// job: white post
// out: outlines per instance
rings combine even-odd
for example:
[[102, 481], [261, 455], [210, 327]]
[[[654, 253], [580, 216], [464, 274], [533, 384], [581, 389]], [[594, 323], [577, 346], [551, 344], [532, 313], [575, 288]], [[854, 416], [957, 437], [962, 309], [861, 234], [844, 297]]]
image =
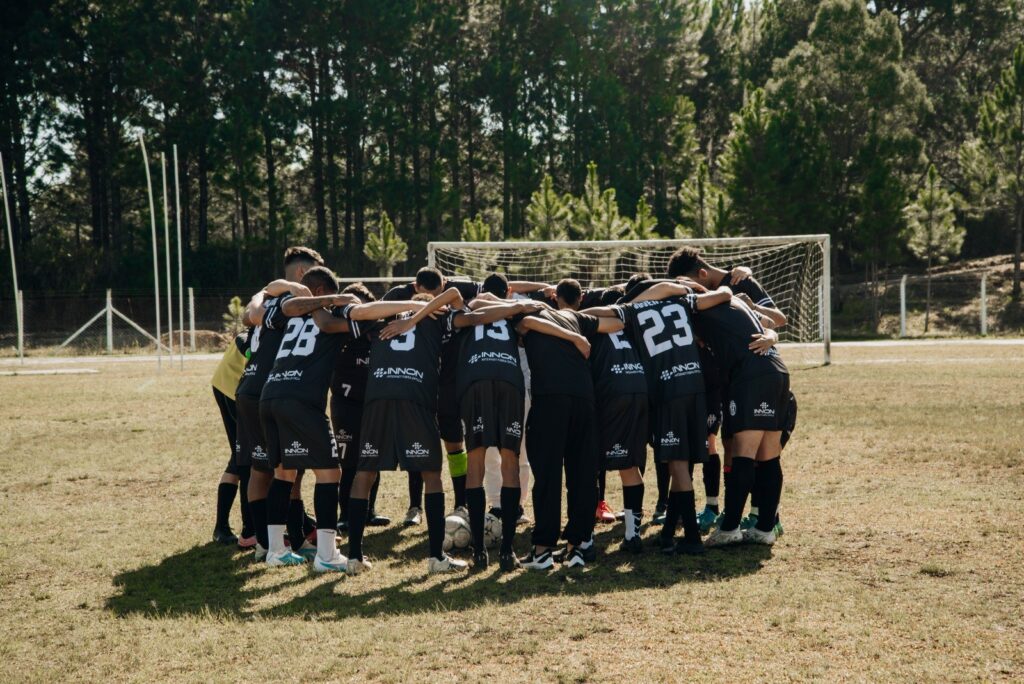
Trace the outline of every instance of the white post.
[[194, 294], [193, 287], [188, 287], [189, 311], [190, 341], [190, 351], [195, 352], [196, 350], [195, 316]]
[[8, 242], [9, 246], [12, 271], [13, 290], [16, 318], [18, 353], [20, 361], [24, 364], [23, 325], [23, 313], [21, 292], [18, 285], [16, 263], [9, 202], [2, 154], [0, 154], [0, 177], [4, 198], [4, 207], [6, 218]]
[[177, 147], [175, 143], [173, 147], [174, 179], [175, 185], [176, 219], [177, 241], [179, 302], [179, 339], [180, 367], [183, 371], [184, 357], [184, 299], [182, 257], [181, 218], [180, 191], [179, 184]]
[[899, 289], [900, 295], [900, 337], [902, 338], [906, 337], [906, 286], [908, 277], [905, 273], [901, 278]]
[[168, 323], [167, 327], [169, 338], [168, 345], [169, 359], [173, 364], [173, 305], [172, 301], [173, 289], [171, 277], [171, 244], [169, 236], [169, 219], [168, 196], [166, 166], [166, 155], [161, 152], [161, 162], [163, 193], [163, 206], [165, 249], [165, 264], [167, 283], [167, 307]]
[[162, 364], [161, 343], [161, 330], [159, 280], [159, 266], [156, 224], [156, 219], [152, 185], [148, 160], [143, 134], [139, 132], [139, 141], [143, 156], [146, 177], [151, 218], [152, 248], [154, 276], [156, 324], [156, 351], [159, 370]]
[[830, 235], [825, 235], [824, 240], [824, 248], [823, 271], [824, 291], [823, 296], [824, 302], [824, 327], [823, 331], [824, 353], [824, 365], [829, 365], [831, 361], [831, 290], [832, 286], [831, 277], [831, 239]]
[[106, 327], [107, 353], [112, 356], [113, 352], [113, 318], [112, 293], [110, 289], [107, 289], [106, 294], [106, 311], [105, 309]]
[[987, 336], [987, 301], [986, 290], [987, 272], [982, 273], [980, 289], [980, 332], [981, 336]]

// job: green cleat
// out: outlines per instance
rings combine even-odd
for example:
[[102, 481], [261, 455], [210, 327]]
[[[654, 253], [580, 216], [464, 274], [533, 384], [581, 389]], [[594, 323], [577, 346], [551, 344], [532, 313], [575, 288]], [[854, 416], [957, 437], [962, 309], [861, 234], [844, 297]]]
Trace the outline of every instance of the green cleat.
[[705, 507], [697, 516], [697, 522], [699, 526], [701, 534], [707, 534], [715, 525], [718, 519], [719, 515], [717, 512], [707, 507]]
[[758, 514], [750, 514], [741, 520], [739, 527], [740, 530], [745, 530], [750, 529], [755, 527], [758, 521]]
[[775, 525], [773, 531], [776, 537], [781, 537], [784, 533], [784, 529], [780, 519], [777, 515]]

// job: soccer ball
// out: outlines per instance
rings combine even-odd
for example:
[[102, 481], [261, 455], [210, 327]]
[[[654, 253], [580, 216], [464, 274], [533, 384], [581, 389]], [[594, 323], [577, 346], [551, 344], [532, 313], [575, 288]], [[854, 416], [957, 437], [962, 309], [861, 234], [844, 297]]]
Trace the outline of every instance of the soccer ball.
[[445, 520], [445, 538], [443, 546], [444, 550], [455, 549], [465, 549], [470, 545], [472, 537], [469, 525], [463, 517], [456, 515], [448, 515]]
[[502, 527], [500, 518], [488, 512], [485, 517], [484, 524], [484, 537], [485, 545], [492, 548], [498, 546], [502, 537]]

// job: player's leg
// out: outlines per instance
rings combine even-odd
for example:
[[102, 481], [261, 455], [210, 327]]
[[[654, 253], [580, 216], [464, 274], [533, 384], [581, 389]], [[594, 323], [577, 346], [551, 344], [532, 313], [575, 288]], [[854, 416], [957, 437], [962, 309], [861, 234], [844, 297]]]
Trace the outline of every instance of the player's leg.
[[531, 538], [532, 552], [521, 561], [524, 568], [540, 570], [550, 569], [553, 565], [552, 549], [558, 541], [560, 529], [562, 478], [562, 457], [565, 443], [568, 439], [568, 427], [565, 422], [566, 412], [571, 404], [571, 398], [556, 396], [540, 396], [534, 398], [527, 422], [526, 441], [530, 456], [530, 463], [533, 476], [532, 499], [535, 522]]
[[512, 448], [502, 448], [500, 452], [501, 462], [500, 470], [501, 474], [501, 488], [500, 497], [502, 536], [499, 554], [499, 564], [502, 571], [511, 571], [521, 566], [514, 552], [514, 539], [517, 525], [520, 514], [519, 507], [522, 490], [520, 480], [520, 457]]
[[316, 523], [307, 515], [302, 497], [302, 485], [305, 473], [305, 468], [294, 468], [295, 474], [290, 495], [287, 523], [287, 532], [291, 550], [309, 559], [314, 558], [316, 549], [315, 538]]
[[423, 508], [423, 482], [421, 473], [416, 471], [411, 471], [407, 474], [408, 478], [409, 506], [403, 522], [404, 526], [411, 526], [420, 524], [422, 518]]
[[484, 522], [486, 510], [486, 496], [483, 486], [485, 467], [485, 458], [487, 450], [485, 446], [477, 446], [468, 450], [468, 456], [466, 480], [466, 497], [474, 556], [474, 568], [479, 569], [486, 569], [488, 562], [488, 557], [484, 540]]
[[296, 416], [296, 421], [301, 427], [302, 443], [308, 446], [308, 454], [296, 459], [296, 465], [301, 465], [312, 471], [315, 480], [314, 491], [314, 510], [316, 517], [316, 540], [313, 567], [314, 572], [346, 572], [346, 558], [338, 552], [336, 545], [339, 483], [341, 474], [339, 454], [330, 423], [320, 409], [314, 406], [304, 406], [302, 412]]
[[709, 433], [707, 437], [708, 445], [708, 459], [703, 465], [702, 469], [704, 490], [706, 499], [704, 508], [698, 516], [698, 523], [702, 533], [707, 534], [714, 525], [720, 512], [719, 498], [721, 462], [718, 447], [717, 432], [720, 421], [714, 407], [709, 407], [708, 427]]
[[618, 470], [622, 485], [622, 489], [624, 517], [624, 529], [623, 548], [633, 553], [642, 553], [642, 541], [640, 535], [640, 528], [642, 521], [642, 511], [644, 492], [644, 482], [638, 465]]
[[742, 533], [739, 527], [743, 510], [754, 483], [756, 457], [765, 431], [759, 430], [740, 430], [733, 435], [732, 446], [731, 470], [725, 497], [725, 508], [720, 526], [708, 537], [708, 545], [724, 545], [742, 541]]
[[227, 466], [218, 483], [215, 525], [213, 532], [213, 541], [226, 545], [238, 543], [238, 537], [234, 535], [230, 527], [230, 513], [238, 490], [239, 480], [238, 474], [235, 464], [235, 453], [237, 446], [237, 418], [235, 401], [221, 392], [216, 388], [212, 389], [229, 443], [230, 455]]
[[236, 399], [237, 417], [237, 442], [236, 461], [240, 467], [248, 468], [250, 473], [246, 488], [247, 499], [252, 532], [255, 538], [255, 559], [259, 561], [264, 560], [268, 548], [266, 500], [273, 477], [273, 470], [268, 463], [268, 450], [260, 418], [260, 406], [258, 400], [242, 395]]
[[379, 513], [376, 506], [380, 483], [379, 476], [374, 483], [369, 494], [368, 505], [369, 509], [368, 513], [367, 526], [384, 527], [390, 525], [391, 521], [390, 517]]
[[454, 505], [453, 513], [468, 520], [468, 512], [466, 498], [466, 479], [467, 457], [460, 406], [455, 389], [455, 384], [452, 382], [439, 385], [437, 423], [447, 456], [448, 470], [453, 485]]
[[275, 414], [275, 401], [268, 401], [259, 403], [260, 416], [264, 434], [267, 440], [268, 466], [273, 474], [266, 496], [267, 526], [268, 541], [266, 559], [267, 564], [273, 566], [303, 564], [304, 560], [285, 546], [284, 534], [286, 530], [291, 492], [296, 471], [285, 471], [281, 464], [282, 438]]
[[756, 454], [757, 466], [753, 492], [757, 493], [760, 504], [760, 516], [757, 524], [744, 532], [744, 540], [769, 545], [776, 541], [776, 516], [783, 486], [783, 475], [781, 463], [781, 431], [765, 431]]
[[501, 506], [500, 499], [502, 482], [502, 459], [499, 449], [495, 447], [487, 447], [484, 458], [484, 468], [483, 485], [490, 513], [500, 518], [501, 514]]
[[273, 479], [273, 471], [267, 469], [265, 464], [252, 466], [248, 490], [250, 509], [253, 519], [254, 533], [256, 537], [255, 558], [258, 561], [264, 560], [269, 546], [267, 527], [267, 499]]
[[[703, 549], [696, 517], [695, 501], [691, 473], [693, 463], [703, 463], [706, 459], [706, 414], [704, 394], [698, 394], [674, 399], [660, 410], [662, 458], [668, 461], [671, 478], [666, 519], [662, 530], [661, 545], [662, 551], [689, 554], [702, 553]], [[682, 524], [684, 535], [680, 543], [673, 543], [677, 522]]]
[[[373, 484], [378, 478], [378, 472], [368, 459], [361, 456], [358, 471], [352, 485], [348, 514], [349, 531], [348, 542], [348, 555], [347, 570], [349, 574], [358, 574], [370, 570], [372, 566], [370, 562], [364, 555], [362, 545], [368, 508], [368, 496]], [[364, 446], [363, 453], [367, 451]], [[371, 460], [376, 461], [376, 456]]]
[[440, 459], [438, 459], [437, 470], [429, 470], [423, 471], [424, 491], [424, 509], [428, 531], [428, 573], [435, 573], [449, 572], [467, 569], [468, 564], [464, 561], [449, 557], [444, 551], [443, 547], [445, 532], [445, 498], [441, 476]]
[[567, 494], [567, 522], [565, 530], [567, 567], [580, 567], [596, 558], [593, 536], [595, 521], [593, 513], [597, 505], [597, 477], [599, 454], [596, 412], [593, 403], [577, 399], [573, 401], [570, 411], [569, 433], [573, 439], [563, 444], [563, 457], [565, 465]]
[[455, 505], [452, 513], [468, 519], [468, 511], [466, 497], [468, 456], [463, 440], [455, 441], [443, 440], [447, 457], [448, 470], [453, 486], [453, 494]]

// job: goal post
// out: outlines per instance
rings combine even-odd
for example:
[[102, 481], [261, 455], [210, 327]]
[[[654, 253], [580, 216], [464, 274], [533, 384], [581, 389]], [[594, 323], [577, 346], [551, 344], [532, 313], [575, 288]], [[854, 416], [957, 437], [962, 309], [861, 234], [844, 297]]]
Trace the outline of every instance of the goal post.
[[623, 283], [636, 272], [648, 272], [654, 277], [664, 277], [669, 257], [680, 247], [686, 245], [700, 248], [705, 259], [716, 267], [748, 266], [789, 320], [780, 333], [780, 341], [792, 348], [808, 350], [827, 365], [830, 361], [831, 322], [830, 307], [830, 236], [822, 234], [785, 236], [666, 240], [535, 242], [525, 241], [493, 242], [432, 242], [428, 244], [428, 263], [449, 277], [467, 277], [478, 281], [494, 271], [505, 273], [509, 279], [554, 283], [565, 277], [575, 278], [585, 287], [602, 287]]

